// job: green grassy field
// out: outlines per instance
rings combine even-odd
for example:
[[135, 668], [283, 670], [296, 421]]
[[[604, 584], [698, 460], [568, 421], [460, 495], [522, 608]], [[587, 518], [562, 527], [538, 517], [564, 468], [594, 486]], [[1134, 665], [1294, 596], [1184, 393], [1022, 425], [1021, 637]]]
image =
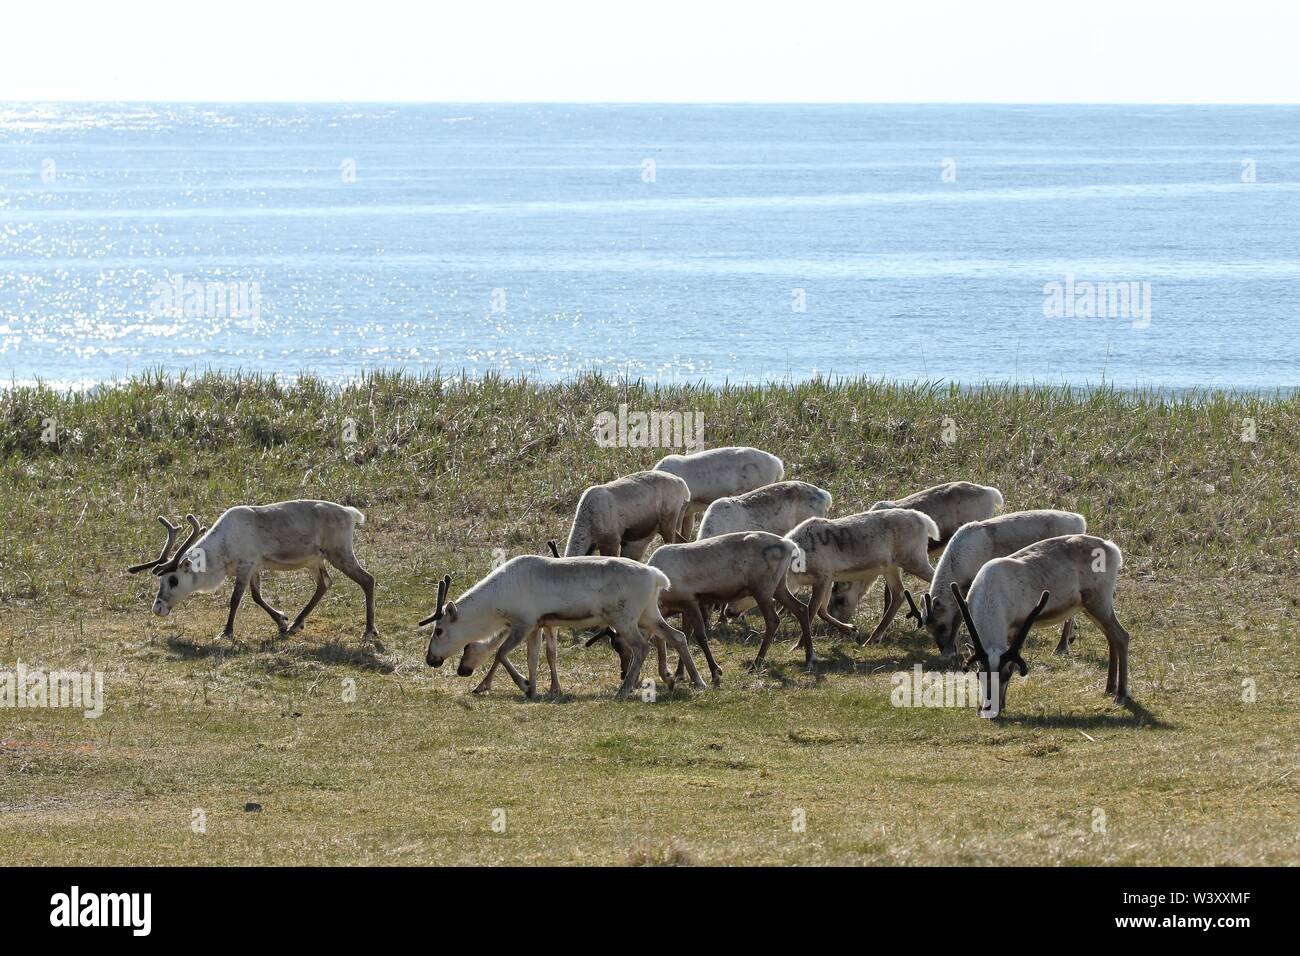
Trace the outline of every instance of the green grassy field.
[[[146, 378], [87, 398], [24, 388], [0, 394], [0, 666], [105, 671], [107, 712], [93, 721], [70, 709], [0, 709], [0, 864], [461, 863], [1257, 864], [1300, 861], [1300, 669], [1295, 632], [1300, 621], [1300, 397], [1191, 396], [1175, 401], [1111, 392], [900, 387], [862, 381], [746, 389], [644, 388], [589, 378], [558, 386], [378, 376], [341, 392], [316, 384], [211, 376], [185, 381]], [[1069, 659], [1050, 656], [1057, 634], [1041, 629], [1028, 642], [1029, 678], [1013, 682], [1002, 721], [981, 721], [971, 709], [893, 708], [890, 675], [939, 662], [930, 643], [898, 620], [882, 645], [865, 648], [818, 628], [819, 673], [805, 674], [788, 620], [765, 673], [744, 671], [757, 643], [739, 623], [714, 642], [725, 676], [721, 690], [661, 692], [654, 703], [614, 701], [616, 658], [563, 637], [559, 663], [567, 697], [527, 703], [503, 675], [491, 697], [473, 697], [452, 666], [430, 671], [415, 621], [432, 610], [437, 576], [450, 571], [456, 594], [490, 568], [494, 550], [541, 553], [547, 538], [561, 538], [583, 487], [653, 465], [663, 450], [596, 447], [592, 419], [624, 401], [634, 410], [702, 411], [708, 445], [755, 444], [783, 457], [788, 475], [831, 489], [841, 516], [943, 480], [970, 479], [999, 486], [1009, 509], [1056, 506], [1077, 510], [1125, 551], [1117, 611], [1133, 637], [1129, 709], [1105, 698], [1105, 640], [1085, 623]], [[218, 641], [230, 590], [192, 598], [165, 621], [148, 614], [155, 580], [123, 571], [161, 545], [157, 514], [215, 519], [226, 506], [299, 497], [329, 498], [365, 511], [356, 552], [377, 579], [382, 653], [361, 643], [362, 593], [341, 575], [300, 635], [280, 640], [268, 616], [246, 599], [233, 643]], [[311, 593], [307, 574], [279, 573], [264, 583], [272, 603], [293, 614]], [[878, 587], [859, 610], [864, 634], [881, 607]]]

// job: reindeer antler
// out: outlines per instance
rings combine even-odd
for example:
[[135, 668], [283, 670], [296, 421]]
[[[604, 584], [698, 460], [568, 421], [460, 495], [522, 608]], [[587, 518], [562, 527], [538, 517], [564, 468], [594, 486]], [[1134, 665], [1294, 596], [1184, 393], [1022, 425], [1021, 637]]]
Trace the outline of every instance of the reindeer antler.
[[548, 540], [547, 545], [553, 557], [558, 558], [560, 557], [556, 540]]
[[444, 613], [445, 607], [445, 600], [450, 587], [451, 579], [450, 574], [446, 574], [439, 582], [435, 612], [431, 615], [419, 621], [417, 626], [424, 626], [428, 624], [441, 619]]
[[167, 530], [167, 540], [158, 557], [152, 560], [133, 565], [128, 568], [128, 572], [132, 574], [164, 564], [168, 560], [170, 550], [180, 529], [180, 525], [174, 525], [166, 517], [159, 515], [158, 520]]
[[183, 559], [193, 544], [207, 530], [206, 526], [201, 526], [194, 514], [186, 514], [186, 520], [191, 529], [187, 539], [173, 554], [171, 559], [160, 565], [155, 569], [154, 574], [159, 576], [176, 570]]
[[961, 615], [964, 620], [971, 635], [973, 643], [973, 653], [963, 662], [963, 668], [967, 670], [974, 661], [988, 667], [988, 656], [982, 645], [980, 638], [972, 620], [968, 606], [955, 580], [950, 586], [952, 593], [957, 602]]
[[1022, 676], [1026, 676], [1028, 667], [1019, 653], [1035, 621], [1040, 615], [1049, 601], [1050, 591], [1043, 590], [1039, 600], [1024, 621], [1014, 641], [1003, 656], [1003, 660], [1009, 660], [1016, 666]]
[[905, 588], [902, 593], [908, 604], [910, 609], [906, 616], [907, 619], [915, 618], [917, 628], [922, 627], [925, 622], [925, 617], [918, 608], [909, 590]]

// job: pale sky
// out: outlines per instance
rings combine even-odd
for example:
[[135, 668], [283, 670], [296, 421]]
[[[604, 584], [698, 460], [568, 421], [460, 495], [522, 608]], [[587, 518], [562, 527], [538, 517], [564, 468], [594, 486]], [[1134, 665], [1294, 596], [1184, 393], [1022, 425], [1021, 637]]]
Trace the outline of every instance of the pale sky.
[[307, 3], [237, 0], [212, 3], [81, 0], [52, 4], [26, 0], [5, 5], [0, 100], [855, 102], [1107, 102], [1300, 103], [1300, 1], [1160, 0], [890, 0], [886, 2], [651, 0], [517, 0], [365, 0]]

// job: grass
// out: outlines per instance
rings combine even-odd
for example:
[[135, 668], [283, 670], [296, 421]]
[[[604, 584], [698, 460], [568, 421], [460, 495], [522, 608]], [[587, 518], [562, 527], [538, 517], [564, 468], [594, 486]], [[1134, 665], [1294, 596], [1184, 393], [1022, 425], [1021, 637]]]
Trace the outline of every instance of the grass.
[[[1300, 861], [1300, 675], [1296, 646], [1300, 568], [1300, 397], [989, 388], [971, 392], [850, 380], [752, 388], [643, 387], [590, 377], [559, 385], [376, 375], [348, 388], [216, 375], [174, 381], [157, 374], [85, 395], [23, 387], [0, 395], [0, 672], [16, 666], [105, 671], [107, 712], [96, 721], [66, 709], [0, 709], [0, 864], [539, 863], [1259, 864]], [[819, 630], [820, 673], [804, 674], [788, 622], [765, 673], [743, 671], [757, 647], [742, 625], [729, 627], [715, 644], [725, 675], [721, 691], [660, 693], [655, 703], [613, 701], [617, 666], [608, 648], [561, 644], [562, 700], [526, 703], [503, 676], [491, 698], [469, 697], [470, 681], [425, 667], [416, 620], [431, 609], [437, 575], [451, 571], [457, 592], [490, 568], [494, 550], [541, 553], [546, 538], [561, 537], [584, 486], [652, 465], [663, 450], [596, 447], [590, 432], [595, 415], [624, 401], [634, 410], [702, 411], [708, 444], [755, 444], [782, 456], [793, 476], [830, 488], [841, 515], [940, 481], [966, 477], [1000, 486], [1011, 509], [1054, 505], [1078, 510], [1126, 551], [1117, 611], [1132, 634], [1132, 709], [1105, 700], [1105, 641], [1086, 624], [1069, 659], [1049, 656], [1056, 635], [1041, 630], [1029, 642], [1030, 677], [1012, 684], [1003, 721], [979, 721], [971, 710], [893, 708], [890, 674], [939, 662], [901, 622], [871, 649]], [[302, 634], [281, 641], [268, 617], [246, 600], [234, 645], [217, 641], [229, 592], [193, 598], [165, 621], [148, 615], [153, 583], [122, 570], [161, 544], [155, 515], [194, 512], [210, 522], [229, 504], [321, 496], [363, 509], [358, 556], [377, 575], [383, 654], [361, 644], [361, 592], [341, 576]], [[311, 592], [306, 574], [270, 574], [267, 596], [292, 614]], [[858, 626], [869, 628], [879, 593], [864, 602]]]

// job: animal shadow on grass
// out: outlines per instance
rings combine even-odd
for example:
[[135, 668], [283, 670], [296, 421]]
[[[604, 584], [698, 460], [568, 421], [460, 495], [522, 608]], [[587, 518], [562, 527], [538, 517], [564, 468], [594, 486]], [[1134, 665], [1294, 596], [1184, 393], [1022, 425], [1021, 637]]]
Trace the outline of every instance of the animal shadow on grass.
[[1088, 729], [1117, 729], [1143, 727], [1161, 730], [1177, 730], [1177, 725], [1166, 722], [1134, 700], [1129, 699], [1122, 707], [1128, 714], [1114, 712], [1083, 714], [1058, 713], [1054, 714], [1027, 714], [1017, 715], [1014, 711], [1001, 715], [1000, 720], [1005, 723], [1028, 727]]
[[216, 640], [201, 643], [188, 638], [172, 635], [165, 639], [166, 647], [177, 657], [188, 660], [240, 658], [253, 658], [265, 655], [273, 655], [286, 664], [313, 662], [324, 665], [355, 667], [387, 674], [395, 671], [395, 665], [372, 643], [347, 643], [335, 640], [316, 645], [284, 638], [278, 638], [255, 642]]

